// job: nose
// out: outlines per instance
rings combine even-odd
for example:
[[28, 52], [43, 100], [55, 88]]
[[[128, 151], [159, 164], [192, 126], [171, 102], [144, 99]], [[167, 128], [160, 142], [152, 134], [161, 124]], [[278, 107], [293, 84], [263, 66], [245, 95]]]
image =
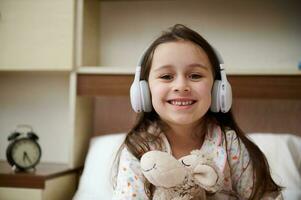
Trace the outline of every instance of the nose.
[[188, 80], [184, 77], [178, 77], [178, 78], [174, 80], [173, 91], [178, 92], [190, 92], [191, 88], [190, 90], [190, 86]]

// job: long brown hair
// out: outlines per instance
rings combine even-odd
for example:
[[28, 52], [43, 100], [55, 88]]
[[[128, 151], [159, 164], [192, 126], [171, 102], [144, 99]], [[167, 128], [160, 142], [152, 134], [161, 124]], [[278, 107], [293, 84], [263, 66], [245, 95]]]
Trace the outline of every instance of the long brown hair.
[[[208, 130], [208, 124], [215, 124], [219, 125], [225, 134], [226, 129], [230, 129], [234, 130], [247, 149], [249, 153], [253, 166], [254, 172], [254, 187], [250, 199], [257, 199], [263, 196], [267, 192], [277, 192], [281, 191], [281, 187], [274, 182], [271, 176], [268, 163], [264, 155], [256, 145], [245, 136], [244, 132], [240, 129], [235, 120], [231, 110], [227, 113], [213, 113], [209, 109], [203, 118], [202, 121], [201, 131]], [[152, 62], [153, 54], [157, 46], [163, 43], [183, 40], [192, 42], [204, 50], [207, 54], [213, 68], [213, 78], [220, 80], [219, 60], [212, 46], [201, 36], [196, 32], [181, 24], [176, 24], [167, 31], [165, 32], [152, 43], [146, 51], [142, 60], [141, 80], [148, 80], [148, 78]], [[157, 144], [158, 148], [162, 147], [162, 142], [157, 134], [142, 134], [147, 132], [149, 126], [154, 123], [158, 124], [163, 128], [164, 124], [154, 109], [151, 112], [138, 114], [136, 123], [128, 133], [122, 146], [122, 147], [126, 146], [129, 151], [136, 157], [140, 159], [142, 155], [150, 150], [149, 141]], [[147, 193], [151, 195], [153, 186], [146, 182], [145, 184]]]

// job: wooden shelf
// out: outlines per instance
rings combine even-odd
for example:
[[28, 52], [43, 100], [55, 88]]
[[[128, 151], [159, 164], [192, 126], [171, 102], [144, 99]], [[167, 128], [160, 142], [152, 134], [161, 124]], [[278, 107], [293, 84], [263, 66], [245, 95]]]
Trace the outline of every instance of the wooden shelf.
[[[132, 67], [126, 66], [81, 66], [83, 67], [78, 67], [76, 71], [77, 74], [91, 74], [110, 75], [131, 75], [135, 74], [135, 66], [130, 66]], [[300, 76], [301, 74], [301, 70], [291, 71], [285, 70], [285, 69], [277, 71], [276, 70], [271, 72], [266, 70], [263, 70], [259, 72], [256, 68], [246, 69], [237, 69], [228, 71], [228, 67], [225, 73], [230, 76], [295, 76], [293, 75]]]
[[40, 163], [37, 167], [35, 171], [23, 172], [17, 172], [13, 171], [10, 165], [5, 161], [0, 161], [0, 187], [5, 187], [28, 188], [32, 188], [43, 189], [45, 188], [45, 184], [47, 180], [51, 179], [68, 174], [75, 173], [80, 173], [82, 169], [82, 167], [73, 168], [67, 167], [69, 166], [65, 164], [49, 163]]
[[132, 75], [120, 75], [94, 74], [78, 74], [77, 77], [77, 94], [81, 96], [104, 96], [108, 95], [121, 96], [129, 95], [130, 86], [132, 81], [133, 81], [134, 76]]
[[116, 67], [106, 66], [83, 66], [85, 67], [80, 67], [77, 69], [77, 73], [80, 74], [96, 74], [119, 75], [133, 75], [135, 72], [135, 67], [120, 67], [114, 66]]
[[[233, 92], [233, 96], [236, 98], [262, 98], [267, 99], [271, 98], [288, 99], [301, 99], [301, 75], [233, 75], [227, 75], [228, 79], [231, 84]], [[97, 74], [78, 74], [77, 89], [77, 94], [81, 96], [128, 96], [129, 94], [130, 86], [132, 82], [134, 77], [133, 75]], [[258, 88], [262, 88], [259, 91]]]

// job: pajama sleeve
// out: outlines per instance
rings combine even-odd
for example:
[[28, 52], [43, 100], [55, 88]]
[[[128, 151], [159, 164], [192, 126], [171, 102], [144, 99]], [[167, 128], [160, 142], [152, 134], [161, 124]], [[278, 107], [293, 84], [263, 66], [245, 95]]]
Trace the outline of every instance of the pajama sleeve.
[[147, 200], [148, 198], [145, 192], [144, 187], [144, 178], [141, 171], [140, 164], [139, 160], [135, 157], [125, 148], [124, 148], [121, 153], [120, 158], [117, 177], [116, 184], [116, 186], [113, 193], [113, 200]]
[[233, 189], [237, 192], [241, 199], [248, 199], [250, 196], [252, 192], [254, 179], [253, 178], [253, 167], [251, 162], [250, 159], [248, 151], [243, 143], [237, 136], [235, 132], [231, 130], [226, 133], [227, 141], [227, 148], [228, 160], [231, 170], [231, 178], [233, 185]]

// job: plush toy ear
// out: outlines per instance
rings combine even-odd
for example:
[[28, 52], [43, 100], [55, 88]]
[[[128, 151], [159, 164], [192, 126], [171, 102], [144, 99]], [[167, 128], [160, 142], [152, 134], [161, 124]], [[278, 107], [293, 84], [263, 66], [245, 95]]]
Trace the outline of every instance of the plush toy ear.
[[219, 190], [221, 181], [222, 179], [222, 175], [215, 170], [212, 166], [205, 164], [199, 164], [194, 168], [193, 172], [193, 176], [197, 184], [199, 185], [206, 190], [210, 192], [215, 192]]
[[146, 178], [149, 182], [156, 186], [168, 188], [173, 187], [177, 185], [182, 183], [185, 178], [187, 174], [187, 169], [181, 165], [181, 163], [172, 156], [166, 152], [156, 151], [150, 151], [146, 153], [141, 157], [140, 163], [142, 170], [142, 172]]

